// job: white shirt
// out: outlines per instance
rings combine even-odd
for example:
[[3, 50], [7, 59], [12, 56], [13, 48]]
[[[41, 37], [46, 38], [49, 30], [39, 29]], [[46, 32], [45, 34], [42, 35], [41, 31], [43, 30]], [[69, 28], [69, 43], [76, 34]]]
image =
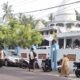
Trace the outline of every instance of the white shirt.
[[31, 59], [35, 59], [34, 58], [32, 50], [30, 53]]
[[4, 54], [2, 49], [0, 52], [0, 59], [4, 59]]

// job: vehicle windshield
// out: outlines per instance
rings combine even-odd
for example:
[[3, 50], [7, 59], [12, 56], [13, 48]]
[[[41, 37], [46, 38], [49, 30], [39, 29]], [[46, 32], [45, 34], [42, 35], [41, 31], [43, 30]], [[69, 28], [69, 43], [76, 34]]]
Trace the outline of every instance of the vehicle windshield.
[[11, 56], [17, 56], [17, 54], [16, 53], [12, 51], [8, 51], [8, 55]]

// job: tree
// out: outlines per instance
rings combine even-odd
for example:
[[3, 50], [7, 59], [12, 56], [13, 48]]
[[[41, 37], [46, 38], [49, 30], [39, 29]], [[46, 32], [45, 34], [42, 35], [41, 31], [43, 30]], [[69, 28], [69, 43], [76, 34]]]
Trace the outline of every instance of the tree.
[[50, 22], [51, 21], [54, 19], [54, 18], [52, 13], [51, 13], [48, 18]]
[[4, 3], [2, 8], [4, 12], [3, 20], [4, 19], [6, 20], [9, 21], [9, 19], [13, 17], [12, 10], [12, 5], [9, 5], [8, 2], [6, 3]]
[[22, 24], [26, 26], [28, 25], [26, 24], [29, 24], [33, 27], [31, 28], [35, 28], [35, 27], [39, 21], [40, 20], [35, 20], [33, 16], [27, 16], [21, 13], [19, 15], [19, 20], [21, 23]]
[[26, 17], [27, 16], [22, 13], [20, 13], [19, 16], [19, 20], [21, 23], [21, 24], [26, 26], [28, 23], [28, 18]]
[[40, 34], [41, 33], [35, 30], [32, 30], [32, 36], [31, 34], [32, 41], [32, 45], [34, 43], [36, 45], [40, 44], [42, 41], [42, 35]]
[[76, 20], [79, 20], [80, 22], [80, 13], [76, 10], [75, 9], [76, 16]]
[[[27, 24], [26, 26], [22, 25], [16, 20], [16, 23], [13, 19], [10, 23], [9, 21], [9, 27], [11, 27], [7, 29], [9, 29], [9, 34], [8, 32], [9, 35], [8, 36], [10, 40], [10, 43], [12, 43], [8, 45], [14, 46], [12, 45], [17, 46], [18, 45], [22, 47], [29, 47], [33, 44], [37, 44], [36, 45], [40, 43], [41, 43], [42, 37], [42, 35], [34, 29], [33, 29], [31, 24]], [[13, 22], [12, 23], [12, 21], [13, 21]]]
[[8, 47], [13, 46], [18, 46], [18, 45], [22, 47], [29, 47], [33, 44], [37, 44], [36, 45], [40, 43], [41, 43], [42, 37], [42, 35], [34, 29], [39, 20], [36, 20], [32, 17], [34, 16], [29, 16], [25, 17], [27, 16], [23, 14], [20, 14], [19, 19], [18, 21], [16, 18], [15, 19], [12, 13], [12, 5], [10, 5], [7, 3], [9, 2], [3, 4], [4, 15], [3, 18], [9, 23], [5, 25], [7, 26], [2, 25], [4, 26], [0, 27], [1, 32], [0, 33], [0, 40], [2, 44], [0, 44], [5, 46], [3, 47], [8, 46]]

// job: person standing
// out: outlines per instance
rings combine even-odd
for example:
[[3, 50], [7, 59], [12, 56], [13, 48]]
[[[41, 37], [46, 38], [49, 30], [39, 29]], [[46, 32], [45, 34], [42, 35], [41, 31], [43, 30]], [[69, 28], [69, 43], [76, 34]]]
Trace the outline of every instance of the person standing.
[[2, 67], [4, 62], [4, 53], [2, 48], [0, 48], [0, 67]]
[[31, 48], [31, 51], [29, 55], [29, 72], [32, 68], [33, 72], [35, 68], [35, 58], [36, 56], [33, 48]]
[[64, 77], [68, 77], [70, 71], [69, 68], [69, 60], [67, 56], [68, 55], [64, 55], [62, 60], [61, 71], [61, 75], [66, 76]]

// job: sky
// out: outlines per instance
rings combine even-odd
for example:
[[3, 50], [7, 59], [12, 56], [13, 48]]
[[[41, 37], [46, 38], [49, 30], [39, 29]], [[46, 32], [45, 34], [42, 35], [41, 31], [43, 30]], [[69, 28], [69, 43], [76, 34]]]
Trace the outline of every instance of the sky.
[[[3, 14], [2, 6], [4, 2], [5, 3], [8, 2], [10, 6], [11, 5], [12, 5], [12, 9], [14, 14], [16, 13], [20, 13], [21, 12], [22, 13], [36, 10], [47, 8], [55, 6], [60, 5], [63, 0], [0, 0], [0, 16], [4, 15]], [[57, 11], [57, 8], [53, 9], [40, 12], [32, 13], [27, 13], [27, 15], [33, 15], [37, 18], [43, 18], [47, 16], [49, 15], [47, 14], [53, 13]], [[80, 0], [69, 0], [70, 2], [78, 1]], [[80, 4], [79, 3], [79, 5], [80, 5]], [[67, 0], [67, 1], [68, 1], [68, 0]]]

